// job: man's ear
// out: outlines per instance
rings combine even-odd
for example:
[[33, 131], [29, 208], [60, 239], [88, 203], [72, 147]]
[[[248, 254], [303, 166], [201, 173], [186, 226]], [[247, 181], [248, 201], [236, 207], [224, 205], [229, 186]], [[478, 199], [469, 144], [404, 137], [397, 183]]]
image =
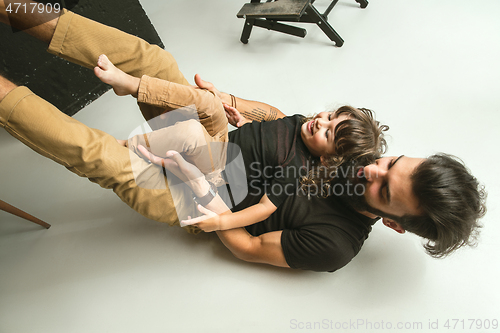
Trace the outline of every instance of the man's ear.
[[401, 234], [405, 233], [405, 229], [398, 223], [393, 220], [387, 218], [383, 218], [382, 220], [384, 225], [392, 229]]

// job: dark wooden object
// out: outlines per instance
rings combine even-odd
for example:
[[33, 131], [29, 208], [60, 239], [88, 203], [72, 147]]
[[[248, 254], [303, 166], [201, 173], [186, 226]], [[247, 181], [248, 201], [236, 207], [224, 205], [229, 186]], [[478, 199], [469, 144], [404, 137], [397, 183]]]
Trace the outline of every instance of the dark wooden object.
[[[236, 16], [240, 18], [245, 18], [245, 23], [240, 41], [245, 44], [248, 42], [253, 26], [260, 27], [304, 38], [307, 32], [305, 29], [278, 22], [280, 21], [314, 23], [339, 47], [343, 45], [344, 41], [328, 22], [328, 15], [335, 5], [337, 4], [338, 0], [332, 0], [330, 4], [324, 13], [319, 13], [313, 5], [314, 0], [281, 0], [273, 1], [269, 0], [263, 3], [259, 0], [252, 0], [244, 5]], [[368, 0], [354, 0], [359, 3], [361, 8], [365, 8], [368, 4]]]
[[46, 228], [47, 229], [51, 227], [51, 225], [27, 213], [5, 202], [1, 200], [0, 201], [0, 209], [9, 213], [25, 219], [40, 225]]

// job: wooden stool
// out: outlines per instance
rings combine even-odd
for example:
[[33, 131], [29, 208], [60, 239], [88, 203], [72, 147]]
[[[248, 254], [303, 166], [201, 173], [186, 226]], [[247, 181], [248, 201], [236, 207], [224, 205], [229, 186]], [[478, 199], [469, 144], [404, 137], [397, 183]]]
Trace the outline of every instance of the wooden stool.
[[51, 225], [15, 207], [1, 200], [0, 201], [0, 210], [2, 210], [12, 214], [30, 221], [38, 224], [46, 228], [46, 229], [50, 228]]
[[[333, 0], [323, 14], [319, 13], [313, 5], [315, 0], [280, 0], [272, 2], [272, 0], [262, 3], [258, 0], [251, 0], [251, 3], [246, 3], [237, 14], [237, 17], [246, 19], [240, 41], [247, 45], [253, 26], [260, 27], [304, 38], [307, 32], [305, 29], [285, 24], [279, 23], [280, 21], [314, 23], [339, 47], [343, 46], [344, 41], [332, 27], [328, 22], [328, 15], [335, 5], [337, 4], [338, 0]], [[368, 4], [368, 0], [354, 0], [359, 3], [361, 8], [365, 8]]]

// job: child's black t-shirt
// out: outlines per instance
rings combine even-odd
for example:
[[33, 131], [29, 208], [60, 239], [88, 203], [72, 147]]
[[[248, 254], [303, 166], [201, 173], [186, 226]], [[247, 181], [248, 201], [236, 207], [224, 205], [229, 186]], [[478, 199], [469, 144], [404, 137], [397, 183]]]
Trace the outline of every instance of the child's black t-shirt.
[[[319, 158], [313, 158], [301, 138], [301, 127], [305, 117], [301, 115], [295, 115], [273, 121], [265, 122], [254, 122], [246, 124], [237, 130], [229, 132], [229, 141], [235, 144], [240, 148], [245, 165], [249, 196], [261, 198], [265, 192], [273, 204], [277, 207], [289, 196], [294, 194], [299, 186], [301, 177], [307, 175], [308, 168], [310, 168], [318, 162]], [[232, 156], [230, 151], [227, 156]]]

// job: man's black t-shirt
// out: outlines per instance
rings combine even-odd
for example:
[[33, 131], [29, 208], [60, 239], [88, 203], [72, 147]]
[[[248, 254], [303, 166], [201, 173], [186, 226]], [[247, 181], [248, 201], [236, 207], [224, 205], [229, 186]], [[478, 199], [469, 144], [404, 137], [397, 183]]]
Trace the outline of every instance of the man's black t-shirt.
[[[236, 144], [240, 149], [233, 146], [227, 149], [229, 161], [241, 151], [245, 165], [248, 184], [248, 194], [245, 199], [231, 210], [238, 211], [258, 203], [264, 192], [278, 208], [268, 219], [246, 227], [247, 231], [254, 236], [274, 231], [282, 230], [281, 243], [286, 261], [291, 268], [318, 271], [327, 271], [332, 272], [344, 266], [357, 254], [368, 235], [375, 221], [350, 209], [346, 204], [337, 197], [320, 198], [314, 196], [309, 199], [303, 194], [299, 194], [297, 185], [300, 184], [300, 175], [292, 173], [293, 168], [300, 168], [301, 166], [314, 167], [320, 160], [311, 156], [301, 138], [300, 131], [304, 116], [297, 115], [273, 121], [247, 124], [236, 130], [229, 133], [229, 141]], [[293, 189], [278, 195], [272, 193], [272, 187], [286, 186], [290, 183], [294, 184]], [[278, 173], [284, 169], [291, 172]]]
[[312, 197], [308, 199], [304, 194], [297, 194], [287, 198], [277, 211], [264, 221], [246, 227], [247, 231], [254, 236], [273, 231], [283, 230], [281, 237], [281, 243], [286, 261], [291, 268], [317, 271], [325, 271], [332, 272], [344, 266], [356, 256], [376, 221], [354, 211], [337, 197], [331, 196], [326, 198]]

